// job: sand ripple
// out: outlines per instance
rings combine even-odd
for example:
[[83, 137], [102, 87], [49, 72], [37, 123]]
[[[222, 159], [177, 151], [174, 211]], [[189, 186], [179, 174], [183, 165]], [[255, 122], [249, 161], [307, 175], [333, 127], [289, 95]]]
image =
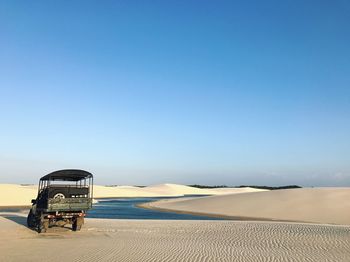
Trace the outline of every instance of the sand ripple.
[[[350, 261], [350, 227], [306, 224], [262, 222], [212, 221], [184, 221], [106, 220], [90, 219], [84, 230], [78, 234], [66, 230], [61, 232], [54, 231], [55, 236], [60, 235], [62, 238], [50, 237], [50, 233], [44, 237], [28, 230], [21, 226], [14, 227], [13, 222], [0, 217], [0, 227], [1, 231], [0, 246], [1, 261], [42, 261], [46, 260], [55, 261], [101, 261], [256, 261]], [[4, 239], [5, 230], [9, 225], [15, 232]]]

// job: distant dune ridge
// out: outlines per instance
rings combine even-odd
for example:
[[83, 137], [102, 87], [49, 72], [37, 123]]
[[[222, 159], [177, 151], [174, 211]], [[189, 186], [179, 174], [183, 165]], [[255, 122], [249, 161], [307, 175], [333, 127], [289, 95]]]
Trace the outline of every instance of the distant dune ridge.
[[[249, 188], [227, 188], [201, 189], [184, 185], [170, 184], [162, 184], [158, 185], [154, 185], [146, 187], [124, 186], [106, 186], [94, 185], [94, 198], [135, 197], [166, 197], [190, 195], [212, 195], [234, 193], [259, 192], [265, 190]], [[36, 198], [37, 192], [37, 186], [35, 185], [0, 184], [0, 206], [29, 206], [32, 199]]]
[[186, 212], [237, 217], [258, 218], [277, 220], [282, 220], [319, 223], [339, 224], [350, 225], [350, 188], [304, 188], [300, 189], [288, 189], [245, 194], [232, 194], [212, 196], [194, 199], [176, 199], [157, 201], [159, 202], [148, 203], [149, 207], [161, 209], [165, 209]]

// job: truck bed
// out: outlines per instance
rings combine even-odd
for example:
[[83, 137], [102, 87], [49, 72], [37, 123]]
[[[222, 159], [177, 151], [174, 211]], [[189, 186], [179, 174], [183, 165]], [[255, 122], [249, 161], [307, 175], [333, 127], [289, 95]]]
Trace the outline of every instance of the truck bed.
[[88, 198], [71, 198], [59, 199], [55, 199], [49, 198], [51, 199], [48, 199], [47, 211], [49, 212], [58, 211], [74, 211], [87, 210], [91, 208], [92, 208], [92, 199]]

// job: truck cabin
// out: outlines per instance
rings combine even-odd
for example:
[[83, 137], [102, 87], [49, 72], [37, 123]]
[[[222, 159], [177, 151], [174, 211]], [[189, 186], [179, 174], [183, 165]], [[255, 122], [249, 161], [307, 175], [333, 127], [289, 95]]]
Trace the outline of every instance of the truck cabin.
[[39, 182], [38, 192], [38, 196], [36, 202], [41, 202], [40, 200], [44, 201], [48, 199], [83, 198], [92, 198], [93, 192], [93, 178], [92, 174], [86, 171], [80, 170], [60, 170], [49, 174], [41, 178]]

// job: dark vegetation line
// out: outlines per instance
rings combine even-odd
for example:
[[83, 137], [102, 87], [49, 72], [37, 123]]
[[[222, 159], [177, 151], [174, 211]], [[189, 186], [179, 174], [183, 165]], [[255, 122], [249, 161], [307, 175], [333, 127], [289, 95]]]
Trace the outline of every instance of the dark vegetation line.
[[[251, 185], [244, 185], [236, 186], [218, 185], [210, 186], [208, 185], [193, 184], [187, 186], [204, 189], [226, 188], [238, 188], [249, 187], [259, 189], [275, 190], [284, 189], [289, 189], [302, 188], [301, 186], [297, 185], [276, 186], [269, 186]], [[143, 188], [147, 186], [139, 185], [133, 185], [136, 187]], [[108, 187], [116, 187], [120, 185], [118, 185], [105, 185]]]
[[295, 185], [277, 186], [276, 187], [270, 186], [249, 185], [232, 186], [220, 185], [218, 185], [212, 186], [193, 184], [195, 185], [188, 185], [188, 186], [205, 189], [218, 188], [230, 188], [228, 187], [234, 188], [238, 188], [249, 187], [259, 189], [277, 190], [282, 189], [289, 189], [302, 188], [301, 186]]

